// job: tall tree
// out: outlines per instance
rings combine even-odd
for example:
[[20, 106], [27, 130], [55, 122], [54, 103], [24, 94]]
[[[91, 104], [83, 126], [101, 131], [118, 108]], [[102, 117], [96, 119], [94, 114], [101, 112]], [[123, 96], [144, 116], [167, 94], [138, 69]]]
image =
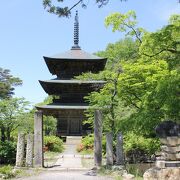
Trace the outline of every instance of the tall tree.
[[126, 102], [127, 105], [132, 106], [136, 109], [136, 114], [134, 114], [134, 120], [140, 122], [139, 130], [144, 129], [149, 129], [148, 133], [152, 132], [154, 126], [161, 120], [169, 118], [178, 121], [179, 119], [179, 83], [180, 79], [179, 72], [180, 42], [179, 44], [180, 30], [180, 15], [173, 15], [170, 19], [169, 24], [165, 26], [161, 29], [157, 31], [152, 33], [148, 32], [141, 28], [137, 28], [136, 15], [134, 11], [129, 11], [127, 14], [115, 13], [112, 14], [106, 18], [106, 26], [112, 26], [113, 31], [128, 32], [128, 35], [132, 35], [136, 38], [139, 43], [139, 58], [133, 63], [127, 63], [125, 62], [122, 64], [124, 73], [119, 77], [119, 90], [118, 94], [121, 99]]
[[8, 98], [12, 97], [12, 96], [14, 93], [14, 87], [22, 84], [22, 80], [18, 79], [20, 78], [14, 77], [10, 74], [10, 70], [6, 69], [4, 69], [0, 67], [0, 99]]
[[8, 99], [5, 99], [0, 101], [0, 119], [1, 137], [1, 141], [3, 142], [6, 140], [10, 141], [11, 135], [12, 132], [19, 127], [20, 123], [21, 124], [23, 123], [20, 121], [25, 121], [25, 111], [27, 111], [27, 107], [29, 103], [22, 98], [12, 98]]
[[[152, 33], [150, 33], [141, 28], [136, 27], [137, 25], [135, 12], [131, 11], [125, 14], [117, 13], [112, 14], [106, 18], [106, 25], [108, 26], [112, 25], [113, 31], [127, 32], [128, 35], [135, 36], [135, 43], [136, 47], [134, 52], [127, 51], [128, 48], [120, 48], [119, 44], [110, 45], [108, 49], [104, 52], [100, 52], [99, 55], [106, 55], [109, 59], [107, 65], [106, 70], [98, 75], [92, 75], [91, 73], [85, 74], [82, 76], [88, 79], [103, 79], [107, 80], [107, 83], [103, 89], [99, 92], [92, 92], [88, 98], [92, 107], [101, 107], [104, 111], [106, 121], [104, 121], [105, 128], [109, 127], [109, 130], [114, 130], [113, 125], [116, 130], [120, 129], [124, 132], [129, 130], [150, 137], [154, 135], [154, 127], [161, 121], [168, 118], [179, 122], [179, 84], [180, 80], [179, 69], [179, 54], [180, 50], [179, 41], [180, 34], [179, 33], [179, 21], [180, 23], [179, 15], [172, 16], [170, 22], [160, 30]], [[127, 57], [123, 54], [127, 52]]]

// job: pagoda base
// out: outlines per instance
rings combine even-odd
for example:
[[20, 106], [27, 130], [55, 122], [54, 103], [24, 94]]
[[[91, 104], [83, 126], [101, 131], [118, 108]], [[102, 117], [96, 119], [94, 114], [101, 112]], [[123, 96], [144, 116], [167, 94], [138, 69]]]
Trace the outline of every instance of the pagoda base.
[[90, 125], [86, 124], [87, 125], [83, 125], [83, 121], [85, 118], [84, 111], [90, 107], [85, 104], [50, 104], [48, 105], [42, 106], [38, 106], [36, 107], [37, 109], [42, 111], [44, 115], [48, 115], [53, 116], [56, 118], [57, 118], [57, 136], [80, 136], [89, 134], [91, 131]]

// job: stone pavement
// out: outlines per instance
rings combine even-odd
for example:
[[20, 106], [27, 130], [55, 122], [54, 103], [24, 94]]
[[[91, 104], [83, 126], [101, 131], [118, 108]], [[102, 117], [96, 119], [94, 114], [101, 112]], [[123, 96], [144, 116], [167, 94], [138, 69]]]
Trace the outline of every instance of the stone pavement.
[[41, 172], [37, 175], [33, 175], [30, 177], [17, 178], [20, 180], [111, 180], [114, 178], [102, 176], [98, 176], [95, 171], [83, 167], [82, 164], [82, 158], [90, 158], [90, 156], [85, 156], [79, 155], [76, 151], [77, 142], [75, 143], [72, 142], [72, 140], [65, 144], [65, 151], [61, 154], [60, 154], [58, 159], [54, 165], [50, 168], [46, 168]]
[[60, 154], [58, 159], [54, 165], [55, 167], [52, 169], [66, 168], [70, 169], [71, 168], [75, 169], [75, 168], [79, 169], [83, 168], [81, 161], [81, 155], [78, 155], [77, 150], [76, 152], [77, 144], [79, 144], [81, 142], [81, 138], [77, 138], [76, 136], [74, 141], [72, 137], [71, 136], [70, 140], [67, 140], [67, 143], [63, 146], [65, 146], [65, 151], [61, 154]]

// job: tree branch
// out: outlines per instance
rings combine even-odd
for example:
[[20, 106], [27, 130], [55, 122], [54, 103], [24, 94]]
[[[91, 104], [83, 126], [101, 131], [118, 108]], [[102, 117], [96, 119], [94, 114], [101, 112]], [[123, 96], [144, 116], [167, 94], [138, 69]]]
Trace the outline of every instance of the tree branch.
[[125, 26], [126, 26], [131, 29], [132, 29], [132, 30], [135, 34], [136, 38], [138, 39], [141, 44], [142, 42], [142, 41], [139, 35], [138, 36], [138, 32], [132, 27], [134, 26], [129, 26], [129, 25], [124, 22], [126, 21], [123, 21]]

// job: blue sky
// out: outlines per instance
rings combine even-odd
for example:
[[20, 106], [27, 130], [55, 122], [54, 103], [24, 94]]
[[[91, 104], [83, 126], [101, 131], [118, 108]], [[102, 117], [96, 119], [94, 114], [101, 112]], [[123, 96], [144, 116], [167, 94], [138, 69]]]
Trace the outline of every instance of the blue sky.
[[[138, 21], [140, 26], [150, 31], [154, 31], [161, 28], [163, 25], [167, 24], [169, 16], [175, 13], [180, 13], [180, 3], [176, 0], [129, 0], [125, 2], [120, 2], [120, 0], [110, 0], [109, 4], [103, 8], [99, 9], [95, 3], [95, 0], [87, 0], [89, 6], [84, 10], [80, 6], [73, 11], [72, 15], [69, 19], [63, 18], [59, 18], [46, 12], [43, 8], [41, 0], [5, 0], [1, 1], [0, 22], [0, 67], [10, 69], [12, 74], [23, 80], [23, 84], [21, 87], [17, 87], [15, 92], [17, 97], [24, 97], [33, 104], [43, 101], [43, 100], [47, 95], [40, 86], [38, 80], [46, 80], [54, 78], [49, 72], [43, 59], [43, 56], [49, 56], [69, 50], [73, 44], [73, 27], [75, 10], [79, 10], [80, 32], [80, 45], [83, 50], [92, 53], [100, 50], [104, 50], [108, 43], [113, 43], [124, 37], [120, 32], [112, 33], [110, 28], [106, 29], [104, 25], [104, 18], [113, 12], [120, 12], [124, 13], [130, 10], [136, 11]], [[75, 0], [71, 1], [66, 0], [67, 3], [76, 2]]]

